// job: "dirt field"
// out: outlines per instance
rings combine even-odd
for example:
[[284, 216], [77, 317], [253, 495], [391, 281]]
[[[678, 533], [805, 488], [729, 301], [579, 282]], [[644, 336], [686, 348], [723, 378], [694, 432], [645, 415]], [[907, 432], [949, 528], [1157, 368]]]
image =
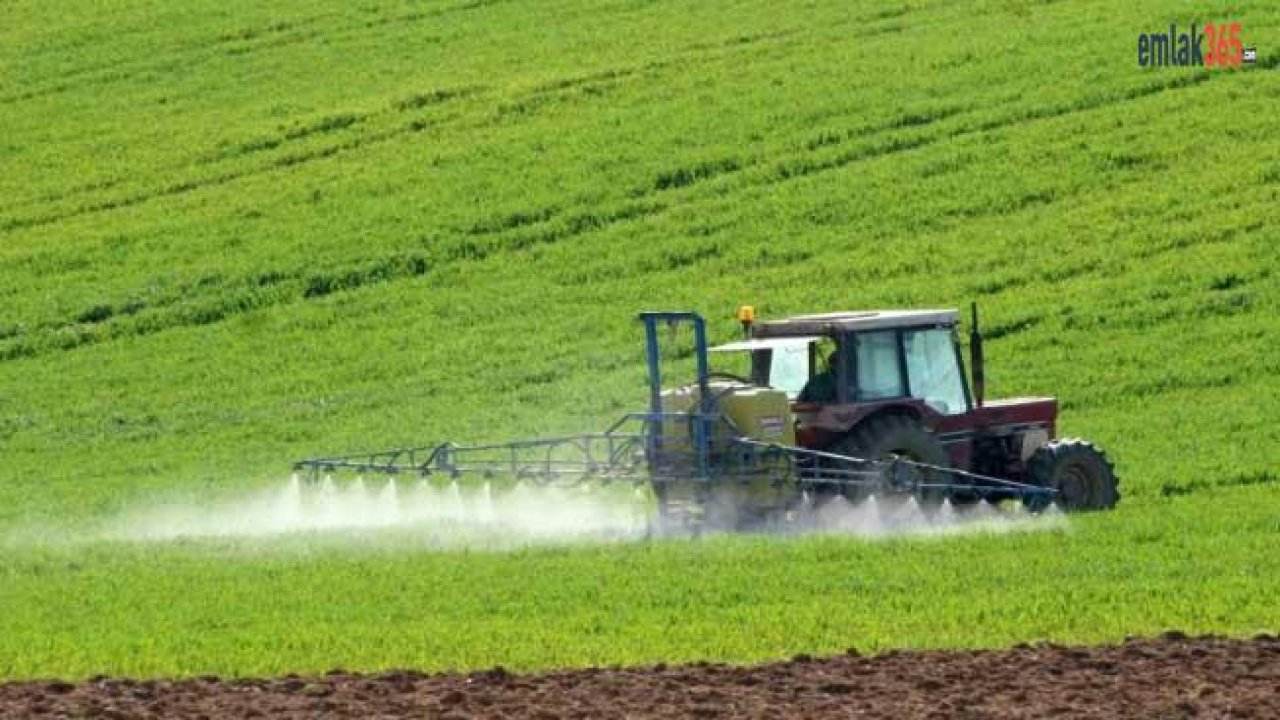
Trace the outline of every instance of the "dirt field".
[[1075, 648], [1043, 644], [990, 652], [893, 652], [868, 659], [853, 654], [825, 659], [795, 658], [790, 661], [750, 667], [703, 664], [622, 669], [591, 669], [515, 676], [499, 668], [471, 674], [426, 675], [408, 670], [361, 676], [336, 670], [324, 676], [226, 680], [207, 678], [177, 681], [101, 679], [75, 684], [52, 681], [0, 684], [0, 717], [188, 718], [292, 718], [525, 717], [542, 718], [649, 717], [742, 718], [746, 717], [969, 718], [1096, 717], [1141, 718], [1280, 718], [1280, 636], [1260, 636], [1251, 641], [1187, 637], [1171, 632], [1158, 639], [1129, 641], [1117, 647]]

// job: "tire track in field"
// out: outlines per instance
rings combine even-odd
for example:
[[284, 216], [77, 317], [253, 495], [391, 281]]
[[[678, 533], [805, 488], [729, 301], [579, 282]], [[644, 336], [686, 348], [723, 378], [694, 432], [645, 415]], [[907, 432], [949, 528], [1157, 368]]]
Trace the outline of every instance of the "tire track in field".
[[[305, 290], [277, 296], [256, 286], [206, 301], [207, 310], [173, 314], [169, 319], [139, 323], [128, 319], [140, 309], [109, 313], [94, 321], [94, 308], [29, 338], [12, 338], [0, 345], [0, 359], [12, 359], [109, 340], [122, 335], [147, 334], [183, 326], [216, 322], [234, 314], [284, 302], [310, 299], [371, 284], [419, 277], [444, 262], [483, 261], [498, 252], [517, 252], [539, 245], [554, 243], [668, 211], [692, 200], [686, 193], [674, 203], [648, 199], [698, 185], [708, 179], [738, 173], [748, 166], [733, 161], [664, 171], [649, 185], [632, 192], [633, 200], [611, 210], [563, 211], [554, 207], [517, 210], [477, 221], [437, 257], [425, 257], [403, 265], [391, 264], [392, 269], [369, 273], [339, 268], [309, 279], [282, 276], [264, 284], [302, 281]], [[1025, 122], [1020, 118], [1047, 119], [1094, 109], [1115, 103], [1080, 101], [1065, 108], [1025, 112], [905, 143], [895, 137], [856, 151], [857, 159], [869, 159], [976, 133], [991, 132]], [[265, 170], [273, 170], [328, 157], [357, 148], [390, 140], [406, 132], [403, 128], [355, 138], [340, 144], [277, 157]], [[219, 175], [201, 182], [188, 182], [168, 187], [162, 195], [139, 196], [111, 207], [128, 207], [159, 197], [175, 195], [234, 181], [264, 171], [259, 167]], [[850, 138], [864, 138], [931, 125], [934, 121], [919, 113], [910, 113], [846, 134]], [[557, 92], [595, 82], [611, 82], [635, 73], [612, 70], [535, 86], [533, 93]], [[1053, 201], [1055, 196], [1032, 192], [1006, 206], [982, 209], [963, 209], [956, 214], [967, 219], [993, 213], [1002, 214]], [[710, 260], [720, 255], [720, 249], [711, 246], [686, 257], [684, 253], [654, 271]], [[1129, 101], [1194, 83], [1183, 79], [1120, 94]], [[745, 187], [768, 185], [802, 175], [766, 178], [764, 182], [746, 183]], [[963, 114], [962, 108], [951, 108], [939, 114], [942, 118]], [[806, 145], [822, 149], [834, 143], [821, 139]], [[184, 298], [176, 298], [149, 311], [180, 303]], [[353, 122], [335, 128], [323, 127], [324, 132], [343, 129]], [[845, 165], [852, 161], [848, 152], [841, 154]], [[51, 346], [48, 338], [55, 334], [59, 341]], [[95, 206], [83, 212], [112, 208]]]
[[[192, 69], [229, 55], [244, 55], [263, 50], [298, 44], [319, 37], [340, 40], [360, 35], [375, 28], [389, 26], [405, 26], [451, 14], [502, 4], [512, 0], [470, 0], [430, 11], [414, 11], [372, 19], [354, 18], [349, 22], [327, 27], [320, 23], [327, 19], [345, 19], [353, 16], [334, 12], [323, 13], [307, 17], [273, 21], [261, 26], [220, 33], [212, 39], [171, 48], [160, 56], [121, 59], [104, 64], [93, 64], [62, 74], [49, 85], [0, 96], [0, 105], [11, 104], [105, 83], [141, 79], [150, 74], [167, 72], [179, 67]], [[364, 9], [366, 13], [376, 15], [381, 13]]]
[[[0, 232], [46, 225], [92, 213], [140, 205], [150, 200], [183, 194], [192, 190], [223, 185], [240, 179], [370, 146], [439, 126], [421, 117], [390, 129], [369, 132], [365, 135], [331, 145], [294, 153], [285, 152], [290, 145], [312, 138], [340, 132], [395, 113], [408, 115], [471, 97], [484, 91], [484, 87], [462, 87], [414, 93], [394, 103], [391, 111], [357, 112], [339, 112], [271, 134], [245, 140], [226, 149], [208, 153], [175, 166], [157, 169], [157, 174], [211, 167], [243, 157], [280, 149], [278, 156], [258, 166], [234, 169], [172, 183], [159, 189], [152, 188], [60, 211], [0, 221]], [[128, 179], [120, 177], [82, 185], [54, 200], [68, 199], [77, 194], [90, 194], [119, 187]], [[26, 206], [41, 204], [33, 201]]]
[[[93, 344], [125, 335], [146, 335], [172, 328], [216, 322], [234, 314], [284, 302], [315, 298], [369, 284], [422, 276], [442, 263], [485, 260], [496, 252], [519, 250], [587, 233], [617, 223], [662, 213], [664, 204], [641, 199], [625, 202], [610, 209], [595, 209], [560, 215], [554, 207], [525, 214], [518, 212], [478, 220], [434, 255], [405, 258], [394, 256], [372, 261], [375, 271], [339, 267], [307, 275], [272, 272], [247, 280], [240, 289], [189, 307], [191, 298], [182, 293], [159, 303], [134, 301], [102, 302], [62, 322], [37, 325], [23, 337], [10, 333], [0, 338], [0, 359], [16, 359]], [[157, 197], [173, 196], [228, 183], [266, 171], [304, 163], [393, 139], [399, 135], [424, 129], [413, 122], [408, 126], [353, 138], [339, 144], [279, 156], [264, 167], [246, 168], [169, 185], [160, 191], [113, 199], [28, 223], [24, 226], [52, 223], [80, 215], [141, 204]], [[625, 68], [613, 68], [540, 83], [529, 90], [530, 95], [564, 94], [603, 84], [613, 84], [685, 62], [684, 56]], [[251, 155], [315, 134], [343, 131], [374, 116], [338, 114], [266, 142], [251, 141], [233, 148], [230, 156]], [[415, 93], [392, 104], [395, 111], [410, 111], [484, 93], [485, 88], [467, 88], [457, 91], [433, 91]], [[749, 37], [736, 37], [715, 45], [700, 45], [728, 57], [725, 48], [735, 49], [792, 34], [785, 32]], [[531, 228], [533, 233], [502, 238], [504, 231]], [[173, 306], [171, 317], [157, 319], [154, 312]], [[92, 187], [111, 187], [111, 182], [97, 182]], [[277, 286], [288, 288], [281, 299]], [[208, 155], [202, 162], [214, 163]], [[536, 228], [543, 220], [552, 222]]]
[[246, 54], [256, 50], [297, 44], [323, 34], [320, 30], [302, 30], [299, 26], [308, 25], [310, 21], [270, 24], [265, 31], [252, 35], [244, 35], [248, 30], [223, 35], [211, 42], [176, 47], [160, 55], [141, 58], [124, 58], [108, 63], [88, 66], [61, 74], [48, 85], [0, 96], [0, 105], [10, 105], [90, 87], [130, 81], [140, 81], [151, 75], [170, 73], [177, 69], [194, 70], [207, 63], [230, 54]]
[[[1083, 99], [1060, 107], [1044, 109], [1034, 108], [929, 136], [893, 137], [894, 133], [919, 130], [952, 117], [960, 117], [973, 110], [971, 106], [947, 104], [934, 111], [909, 111], [884, 121], [841, 132], [824, 131], [804, 142], [803, 146], [809, 153], [855, 141], [863, 141], [861, 145], [820, 161], [805, 159], [787, 162], [762, 158], [752, 162], [731, 156], [680, 165], [659, 172], [650, 184], [633, 188], [628, 197], [640, 198], [677, 193], [716, 179], [740, 176], [747, 178], [737, 186], [744, 189], [765, 187], [814, 174], [934, 145], [943, 142], [1020, 126], [1024, 123], [1058, 118], [1138, 100], [1173, 89], [1197, 85], [1211, 77], [1207, 72], [1191, 78], [1176, 78], [1170, 81], [1123, 91], [1114, 98]], [[966, 220], [997, 214], [1009, 214], [1058, 201], [1068, 196], [1035, 189], [997, 206], [953, 208], [942, 213], [942, 219], [955, 218]], [[485, 228], [494, 234], [522, 230], [550, 221], [562, 211], [553, 208], [511, 211], [486, 223]], [[682, 206], [680, 199], [673, 198], [643, 215], [652, 215]], [[603, 229], [617, 220], [630, 220], [632, 216], [603, 220], [590, 229]], [[579, 233], [558, 234], [557, 240]]]
[[[47, 214], [8, 219], [0, 223], [0, 233], [45, 226], [100, 212], [134, 207], [156, 200], [182, 195], [193, 191], [221, 186], [240, 180], [335, 156], [366, 147], [372, 147], [400, 137], [421, 132], [429, 128], [429, 123], [419, 119], [389, 129], [369, 132], [344, 141], [305, 150], [288, 152], [288, 144], [314, 136], [340, 132], [371, 118], [373, 114], [338, 113], [323, 118], [309, 125], [266, 140], [248, 141], [234, 148], [226, 159], [252, 155], [267, 150], [282, 150], [277, 156], [259, 165], [217, 172], [211, 175], [180, 180], [159, 188], [150, 188], [133, 193]], [[117, 187], [117, 182], [101, 184], [106, 187]], [[203, 163], [198, 161], [193, 166], [209, 165], [207, 158]], [[192, 163], [183, 163], [183, 168], [193, 167]]]
[[[516, 211], [476, 223], [465, 233], [475, 239], [458, 242], [445, 261], [482, 260], [499, 251], [518, 251], [535, 245], [555, 242], [663, 212], [674, 206], [669, 202], [643, 202], [646, 197], [691, 188], [709, 180], [764, 166], [769, 160], [748, 164], [731, 159], [680, 167], [659, 173], [650, 186], [638, 188], [631, 195], [640, 201], [609, 211], [562, 211], [558, 208], [538, 208], [531, 211]], [[1201, 82], [1209, 77], [1204, 75], [1127, 90], [1110, 101], [1086, 98], [1059, 108], [1035, 108], [930, 136], [907, 138], [894, 137], [840, 153], [825, 165], [808, 165], [803, 172], [784, 172], [746, 186], [779, 182], [869, 159], [930, 145], [946, 139], [997, 130], [1028, 121], [1064, 116]], [[173, 196], [328, 157], [362, 147], [378, 144], [422, 128], [409, 126], [367, 134], [332, 145], [279, 155], [263, 166], [245, 168], [173, 184], [156, 193], [138, 195], [91, 205], [60, 217], [45, 217], [44, 222], [56, 222], [67, 217], [141, 204], [155, 198]], [[963, 106], [945, 106], [935, 111], [906, 113], [879, 124], [835, 134], [829, 132], [810, 139], [804, 146], [810, 152], [900, 131], [916, 131], [953, 116], [962, 116], [971, 109]], [[631, 67], [606, 69], [575, 77], [549, 81], [534, 87], [527, 96], [557, 94], [602, 84], [614, 84], [687, 62], [683, 56]], [[346, 121], [330, 124], [323, 118], [315, 129], [307, 128], [258, 145], [252, 141], [238, 147], [230, 156], [249, 155], [278, 148], [286, 142], [318, 134], [341, 131], [365, 121], [370, 115], [337, 115]], [[323, 292], [303, 292], [303, 299], [356, 288], [371, 282], [383, 282], [425, 274], [419, 270], [365, 274], [337, 270], [338, 282], [322, 282]], [[188, 324], [203, 324], [223, 319], [228, 313], [219, 310], [197, 314], [189, 323], [181, 321], [151, 324], [148, 333]], [[733, 39], [712, 47], [718, 52], [727, 46], [743, 46], [787, 36], [785, 33]], [[13, 342], [0, 356], [15, 357], [40, 352], [30, 343]], [[60, 325], [58, 329], [102, 322], [91, 309]], [[1017, 209], [1054, 200], [1052, 196], [1032, 194], [1015, 202]], [[86, 333], [66, 344], [73, 346], [111, 338], [115, 334]], [[262, 307], [261, 301], [251, 299], [229, 303], [234, 311]], [[985, 213], [981, 209], [961, 209], [958, 213], [968, 219]], [[689, 201], [688, 194], [677, 193], [675, 208]], [[716, 253], [702, 252], [694, 261], [714, 258]], [[109, 313], [103, 320], [134, 313]], [[1008, 206], [990, 210], [1009, 213]], [[422, 107], [417, 100], [407, 106]], [[723, 52], [722, 60], [733, 55]]]
[[[935, 145], [939, 143], [1008, 129], [1043, 120], [1051, 120], [1140, 100], [1169, 91], [1196, 86], [1213, 78], [1210, 70], [1127, 89], [1117, 93], [1092, 98], [1082, 98], [1070, 103], [1044, 108], [1028, 108], [999, 117], [931, 135], [881, 137], [897, 132], [925, 128], [952, 117], [961, 117], [973, 111], [973, 106], [945, 105], [934, 111], [911, 111], [884, 122], [842, 132], [824, 131], [805, 142], [801, 158], [774, 160], [763, 181], [746, 185], [766, 186], [846, 167], [851, 164], [878, 159]], [[662, 174], [656, 182], [660, 190], [689, 186], [723, 175], [758, 169], [767, 159], [753, 165], [724, 161], [723, 167], [708, 172], [705, 162], [678, 167], [663, 174], [686, 179], [677, 183], [664, 183]], [[817, 155], [826, 148], [844, 146], [850, 141], [866, 141], [827, 157], [803, 157]], [[1052, 200], [1037, 193], [1023, 199], [1023, 204], [1038, 204]]]
[[[1046, 108], [1030, 108], [1001, 117], [979, 122], [972, 126], [965, 126], [931, 136], [899, 137], [846, 150], [831, 157], [778, 162], [773, 171], [775, 182], [781, 182], [827, 171], [841, 169], [851, 164], [919, 149], [944, 142], [1021, 126], [1026, 123], [1055, 119], [1100, 109], [1113, 107], [1178, 89], [1196, 86], [1209, 80], [1212, 75], [1208, 70], [1197, 73], [1128, 89], [1114, 95], [1080, 99], [1074, 102]], [[936, 120], [905, 116], [896, 123], [890, 122], [886, 129], [907, 128], [932, 125]], [[955, 109], [942, 118], [963, 114], [965, 110]], [[814, 150], [824, 147], [829, 143], [815, 142]], [[863, 137], [856, 132], [852, 137]]]
[[[733, 36], [718, 42], [697, 43], [671, 57], [623, 67], [609, 68], [573, 77], [539, 83], [521, 98], [498, 104], [495, 117], [529, 114], [555, 98], [574, 98], [570, 91], [592, 92], [617, 86], [622, 82], [708, 59], [725, 61], [737, 52], [762, 43], [780, 41], [798, 33], [794, 29]], [[154, 197], [162, 198], [196, 189], [224, 184], [254, 174], [252, 170], [226, 173], [210, 178], [177, 182], [156, 191], [135, 193], [130, 197], [110, 199], [72, 209], [21, 218], [0, 219], [0, 232], [41, 226], [91, 213], [138, 205]], [[453, 12], [466, 11], [507, 2], [511, 0], [475, 0], [428, 12], [415, 12], [350, 24], [333, 33], [322, 28], [308, 30], [307, 37], [357, 35], [373, 27], [419, 21]], [[156, 168], [157, 172], [186, 170], [194, 165], [205, 165], [258, 151], [278, 149], [284, 142], [278, 137], [267, 136], [241, 142], [230, 152], [222, 151], [166, 168]], [[48, 194], [10, 207], [10, 211], [69, 199], [79, 195], [111, 190], [128, 181], [124, 176], [80, 185], [66, 191]], [[270, 36], [295, 27], [314, 24], [315, 18], [299, 22], [270, 24], [265, 30], [248, 29], [235, 33], [225, 33], [211, 47], [241, 38], [258, 39], [263, 48], [295, 43]], [[292, 165], [353, 149], [357, 144], [317, 152], [283, 164]], [[446, 98], [437, 97], [430, 103], [411, 104], [415, 97], [420, 100], [425, 96], [416, 94], [396, 104], [403, 110], [436, 104]], [[139, 67], [138, 75], [178, 67], [177, 61], [158, 64], [146, 64]], [[489, 88], [467, 87], [460, 91], [465, 96], [477, 95]], [[426, 128], [425, 122], [410, 123], [409, 131], [418, 132]], [[899, 13], [877, 12], [872, 18], [896, 17]], [[118, 72], [109, 76], [114, 79], [127, 79], [131, 74]], [[360, 121], [381, 113], [357, 114]], [[456, 92], [449, 90], [432, 90], [427, 95]], [[391, 134], [370, 143], [391, 139]], [[338, 113], [327, 117], [340, 117], [350, 113]], [[176, 53], [190, 52], [181, 48]]]
[[[854, 163], [874, 160], [954, 140], [1020, 126], [1025, 123], [1054, 119], [1139, 100], [1175, 89], [1194, 86], [1210, 79], [1211, 73], [1206, 72], [1125, 90], [1113, 97], [1087, 98], [1052, 108], [1033, 108], [932, 135], [892, 136], [901, 131], [915, 131], [953, 117], [961, 117], [973, 111], [973, 106], [947, 104], [930, 111], [912, 110], [884, 121], [841, 132], [824, 131], [804, 142], [802, 155], [813, 155], [826, 148], [842, 146], [852, 141], [861, 144], [829, 157], [816, 159], [774, 160], [762, 158], [750, 163], [735, 155], [683, 164], [659, 172], [649, 185], [632, 188], [630, 197], [639, 197], [691, 188], [706, 182], [735, 175], [758, 178], [745, 180], [739, 188], [764, 187], [823, 172], [841, 169]], [[970, 219], [996, 213], [1003, 214], [1053, 202], [1061, 198], [1051, 192], [1032, 191], [1013, 199], [1008, 205], [992, 208], [954, 208], [943, 216]], [[548, 219], [543, 211], [514, 211], [511, 215]], [[937, 174], [958, 170], [942, 168]]]
[[[427, 130], [456, 129], [420, 117], [396, 128], [368, 134], [341, 143], [292, 154], [284, 154], [258, 166], [226, 171], [209, 176], [178, 181], [161, 188], [151, 188], [69, 209], [0, 220], [0, 233], [44, 226], [94, 213], [138, 206], [154, 199], [162, 199], [201, 189], [223, 185], [242, 179], [368, 147]], [[241, 142], [228, 151], [207, 154], [173, 167], [156, 169], [160, 173], [169, 170], [181, 171], [268, 151], [282, 150], [289, 143], [323, 132], [333, 132], [398, 113], [411, 114], [415, 111], [437, 107], [448, 102], [491, 94], [492, 88], [481, 86], [466, 86], [415, 92], [394, 103], [390, 111], [332, 113], [306, 126]], [[548, 102], [550, 97], [578, 97], [575, 93], [587, 88], [611, 86], [689, 62], [688, 54], [660, 61], [619, 68], [609, 68], [579, 76], [540, 83], [515, 100], [493, 103], [494, 117], [525, 113]], [[780, 32], [746, 38], [735, 38], [718, 45], [702, 45], [719, 54], [718, 60], [726, 60], [733, 50], [746, 48], [756, 43], [786, 37], [792, 33]], [[123, 177], [80, 186], [87, 193], [119, 187]], [[491, 116], [484, 116], [474, 124], [485, 125], [492, 123]]]
[[[366, 20], [358, 20], [329, 29], [317, 25], [323, 18], [348, 17], [332, 13], [288, 21], [276, 21], [263, 26], [222, 33], [215, 40], [173, 48], [158, 59], [154, 56], [143, 59], [124, 59], [103, 65], [90, 66], [59, 76], [54, 85], [0, 96], [0, 105], [12, 104], [92, 86], [143, 80], [148, 77], [180, 70], [195, 71], [201, 66], [230, 55], [241, 55], [303, 43], [321, 37], [331, 40], [341, 40], [360, 36], [375, 28], [392, 25], [403, 27], [410, 23], [427, 21], [451, 13], [468, 11], [503, 3], [511, 0], [473, 0], [430, 11], [416, 11]], [[129, 180], [122, 176], [75, 186], [67, 190], [50, 192], [5, 208], [9, 212], [70, 199], [80, 194], [109, 190]], [[46, 222], [18, 223], [0, 221], [0, 232], [10, 229], [42, 225]], [[101, 203], [101, 209], [112, 209], [111, 203]], [[432, 36], [433, 41], [440, 42], [440, 38]], [[187, 167], [186, 162], [175, 169]]]
[[[330, 31], [322, 27], [313, 27], [323, 16], [285, 22], [276, 21], [260, 28], [250, 28], [221, 34], [216, 40], [194, 46], [186, 45], [172, 50], [159, 60], [153, 57], [140, 60], [128, 59], [102, 66], [91, 67], [62, 76], [54, 87], [24, 92], [8, 96], [0, 96], [0, 105], [88, 86], [143, 79], [148, 76], [172, 72], [179, 69], [192, 70], [227, 55], [238, 55], [303, 43], [321, 36], [338, 40], [359, 35], [375, 27], [428, 19], [452, 12], [467, 10], [508, 1], [504, 0], [478, 0], [432, 11], [403, 14], [371, 21], [353, 22]], [[129, 179], [123, 176], [80, 185], [64, 190], [51, 192], [10, 207], [9, 211], [70, 199], [80, 194], [108, 190], [125, 182]], [[155, 169], [160, 171], [186, 168], [187, 162], [175, 167]], [[204, 55], [192, 59], [193, 52]], [[8, 226], [0, 223], [0, 232]]]
[[[1280, 484], [1280, 474], [1274, 471], [1264, 470], [1249, 472], [1239, 472], [1225, 478], [1212, 480], [1194, 480], [1184, 484], [1166, 482], [1159, 486], [1159, 494], [1163, 497], [1170, 497], [1187, 495], [1202, 492], [1211, 492], [1227, 488]], [[1186, 389], [1198, 389], [1190, 386]]]

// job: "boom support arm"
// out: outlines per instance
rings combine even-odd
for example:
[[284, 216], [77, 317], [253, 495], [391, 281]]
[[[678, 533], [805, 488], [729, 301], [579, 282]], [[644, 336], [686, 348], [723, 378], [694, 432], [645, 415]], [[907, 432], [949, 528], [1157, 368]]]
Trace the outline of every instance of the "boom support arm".
[[[689, 311], [640, 312], [638, 318], [644, 322], [646, 335], [646, 356], [650, 395], [650, 414], [655, 417], [663, 415], [662, 398], [661, 358], [658, 335], [659, 324], [664, 322], [671, 327], [687, 322], [693, 326], [695, 344], [696, 380], [699, 390], [699, 405], [697, 414], [690, 418], [696, 466], [703, 477], [710, 475], [710, 442], [713, 410], [709, 390], [709, 368], [705, 321], [702, 315]], [[652, 454], [658, 450], [656, 446], [661, 437], [659, 425], [651, 421], [649, 428], [649, 448]]]

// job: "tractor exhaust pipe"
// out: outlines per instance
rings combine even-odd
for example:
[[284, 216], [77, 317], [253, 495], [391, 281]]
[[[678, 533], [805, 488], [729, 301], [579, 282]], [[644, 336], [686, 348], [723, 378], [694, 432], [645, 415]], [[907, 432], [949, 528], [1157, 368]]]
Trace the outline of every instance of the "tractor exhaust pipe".
[[969, 336], [970, 354], [970, 359], [975, 407], [983, 407], [985, 388], [985, 376], [982, 339], [979, 327], [979, 318], [976, 302], [971, 302], [971, 324]]

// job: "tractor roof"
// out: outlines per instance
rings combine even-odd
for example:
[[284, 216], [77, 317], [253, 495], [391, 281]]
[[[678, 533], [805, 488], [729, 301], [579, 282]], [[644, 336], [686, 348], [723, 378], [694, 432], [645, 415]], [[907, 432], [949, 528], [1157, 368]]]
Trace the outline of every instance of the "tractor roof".
[[952, 326], [958, 322], [958, 312], [952, 309], [929, 309], [925, 310], [896, 310], [846, 311], [798, 316], [756, 323], [753, 334], [757, 337], [780, 337], [802, 335], [828, 335], [867, 330], [921, 327]]

